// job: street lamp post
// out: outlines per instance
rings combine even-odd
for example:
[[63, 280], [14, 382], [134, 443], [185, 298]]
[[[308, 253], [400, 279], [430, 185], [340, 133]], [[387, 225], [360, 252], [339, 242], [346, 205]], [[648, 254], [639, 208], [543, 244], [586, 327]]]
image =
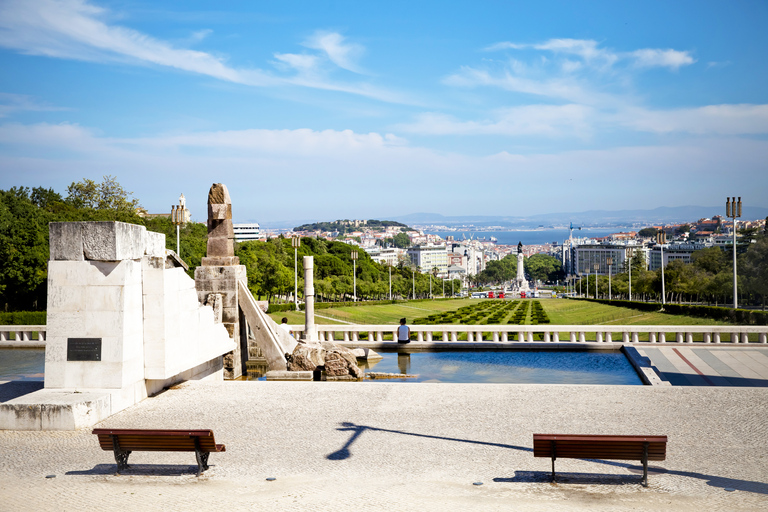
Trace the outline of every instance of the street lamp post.
[[391, 302], [392, 298], [392, 276], [391, 271], [392, 265], [388, 263], [389, 277], [389, 299]]
[[580, 298], [582, 294], [582, 278], [581, 280], [582, 275], [579, 271], [578, 275], [579, 277], [579, 294]]
[[663, 256], [663, 246], [666, 242], [666, 232], [662, 231], [657, 234], [657, 242], [660, 248], [660, 259], [662, 286], [662, 310], [665, 303], [665, 281], [664, 268], [665, 266]]
[[629, 301], [633, 300], [632, 299], [631, 286], [631, 273], [632, 259], [634, 251], [634, 249], [632, 248], [628, 248], [626, 253], [628, 260], [629, 264], [628, 269], [629, 274], [628, 279], [628, 287]]
[[598, 271], [600, 266], [599, 263], [594, 263], [595, 277], [595, 297], [596, 301], [598, 297]]
[[733, 301], [733, 308], [738, 309], [737, 288], [737, 260], [736, 243], [737, 223], [736, 219], [742, 215], [742, 206], [741, 197], [738, 197], [738, 203], [735, 197], [731, 198], [729, 197], [726, 204], [726, 216], [733, 219]]
[[183, 193], [180, 196], [178, 206], [173, 205], [172, 208], [171, 217], [172, 223], [176, 225], [177, 243], [177, 255], [181, 258], [180, 247], [180, 226], [184, 225], [190, 220], [190, 212], [185, 206], [185, 199]]
[[353, 302], [357, 302], [356, 293], [356, 262], [358, 258], [358, 253], [355, 249], [351, 252], [351, 256], [353, 263]]
[[415, 271], [416, 270], [412, 269], [412, 299], [415, 300]]
[[587, 266], [586, 279], [586, 298], [590, 297], [589, 296], [589, 284], [590, 270], [589, 266]]
[[297, 234], [291, 237], [291, 244], [294, 249], [295, 271], [295, 289], [294, 293], [295, 307], [296, 311], [299, 311], [298, 297], [297, 293], [298, 289], [297, 258], [297, 250], [300, 246], [300, 238]]
[[612, 257], [609, 256], [606, 261], [607, 262], [609, 273], [608, 271], [609, 283], [609, 301], [613, 300], [612, 299], [611, 277], [611, 268], [613, 261]]

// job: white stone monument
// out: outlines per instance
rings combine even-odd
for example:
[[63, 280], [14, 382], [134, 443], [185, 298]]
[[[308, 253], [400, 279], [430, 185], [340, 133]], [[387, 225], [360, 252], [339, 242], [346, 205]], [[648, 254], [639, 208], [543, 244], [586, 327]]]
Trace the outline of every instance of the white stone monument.
[[50, 223], [50, 257], [48, 272], [47, 330], [44, 389], [0, 404], [0, 429], [27, 430], [71, 430], [90, 426], [178, 382], [193, 379], [223, 379], [222, 355], [232, 350], [234, 345], [224, 325], [215, 323], [212, 307], [199, 305], [194, 281], [180, 268], [168, 263], [164, 234], [148, 232], [143, 226], [116, 222]]

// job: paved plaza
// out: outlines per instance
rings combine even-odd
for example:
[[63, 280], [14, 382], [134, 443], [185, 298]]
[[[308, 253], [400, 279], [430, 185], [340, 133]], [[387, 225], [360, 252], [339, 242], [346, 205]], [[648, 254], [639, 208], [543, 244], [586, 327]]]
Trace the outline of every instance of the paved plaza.
[[749, 387], [768, 387], [768, 348], [763, 345], [730, 347], [726, 345], [717, 346], [709, 344], [705, 345], [677, 344], [673, 346], [646, 345], [635, 345], [640, 355], [648, 357], [664, 379], [674, 386], [726, 386]]
[[[210, 454], [211, 469], [197, 479], [193, 453], [136, 452], [130, 456], [131, 468], [117, 476], [112, 452], [101, 451], [90, 429], [72, 432], [0, 431], [0, 510], [281, 510], [439, 511], [466, 510], [694, 510], [768, 510], [767, 389], [736, 387], [691, 387], [288, 382], [195, 382], [185, 383], [127, 409], [97, 426], [121, 428], [211, 428], [227, 452]], [[550, 460], [532, 456], [532, 433], [627, 434], [660, 434], [669, 436], [666, 461], [651, 463], [648, 489], [640, 486], [641, 466], [637, 461], [557, 460], [558, 484], [550, 483]]]

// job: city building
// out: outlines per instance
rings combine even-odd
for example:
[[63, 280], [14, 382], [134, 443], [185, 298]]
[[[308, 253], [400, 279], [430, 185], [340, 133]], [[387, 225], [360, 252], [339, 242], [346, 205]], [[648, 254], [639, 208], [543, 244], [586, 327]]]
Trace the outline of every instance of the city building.
[[581, 244], [575, 247], [574, 264], [574, 268], [575, 272], [580, 274], [595, 273], [594, 263], [598, 264], [597, 274], [607, 275], [609, 271], [607, 260], [608, 256], [612, 258], [611, 273], [615, 273], [625, 271], [629, 251], [633, 250], [635, 255], [641, 255], [647, 268], [648, 256], [648, 248], [639, 244], [603, 243], [601, 244]]
[[406, 258], [406, 253], [405, 249], [390, 247], [384, 248], [376, 246], [372, 246], [370, 247], [365, 247], [365, 251], [369, 254], [372, 260], [377, 263], [386, 265], [395, 266], [402, 260]]
[[[665, 267], [671, 262], [677, 260], [681, 260], [685, 263], [690, 263], [692, 253], [712, 246], [714, 244], [700, 243], [671, 243], [663, 245], [663, 264]], [[659, 269], [662, 263], [661, 258], [662, 248], [658, 244], [650, 248], [649, 253], [649, 270], [653, 271]]]
[[437, 268], [439, 276], [447, 274], [448, 261], [446, 245], [435, 245], [427, 244], [412, 246], [407, 249], [407, 254], [410, 259], [412, 264], [420, 268], [423, 273], [431, 273], [433, 268]]
[[258, 223], [240, 223], [238, 224], [233, 224], [233, 230], [236, 243], [237, 242], [242, 242], [258, 240], [265, 238], [260, 233], [260, 227]]

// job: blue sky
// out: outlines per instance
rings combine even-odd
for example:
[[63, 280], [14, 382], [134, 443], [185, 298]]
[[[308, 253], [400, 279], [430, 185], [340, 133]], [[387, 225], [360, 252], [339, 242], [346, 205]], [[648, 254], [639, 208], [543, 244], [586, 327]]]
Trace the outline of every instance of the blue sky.
[[761, 1], [590, 2], [438, 1], [341, 2], [0, 0], [0, 189], [21, 185], [51, 187], [63, 193], [70, 182], [112, 174], [152, 212], [168, 211], [183, 191], [195, 220], [204, 220], [207, 191], [212, 182], [224, 182], [231, 192], [235, 221], [328, 220], [339, 218], [386, 218], [423, 211], [452, 215], [520, 215], [554, 212], [655, 208], [659, 206], [722, 205], [726, 196], [741, 195], [745, 204], [768, 207], [768, 71], [766, 66], [768, 3]]

